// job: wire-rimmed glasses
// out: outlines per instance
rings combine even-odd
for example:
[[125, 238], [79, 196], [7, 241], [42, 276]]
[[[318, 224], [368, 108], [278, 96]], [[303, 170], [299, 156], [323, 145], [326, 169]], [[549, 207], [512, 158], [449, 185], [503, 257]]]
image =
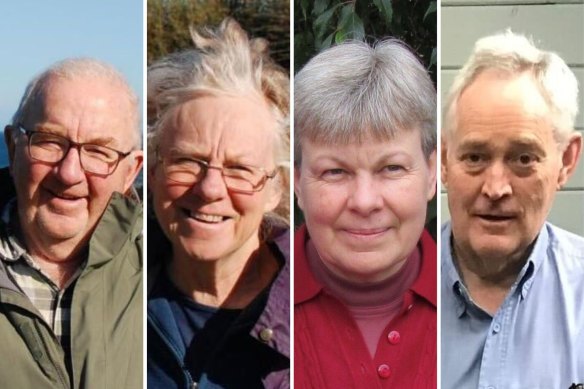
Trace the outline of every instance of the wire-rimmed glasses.
[[163, 172], [166, 178], [173, 182], [190, 186], [204, 179], [209, 169], [215, 169], [221, 171], [223, 179], [228, 190], [235, 192], [251, 194], [262, 190], [268, 180], [273, 178], [277, 175], [277, 170], [270, 172], [261, 167], [238, 164], [219, 166], [213, 166], [209, 162], [196, 158], [183, 156], [159, 157], [157, 161], [161, 162]]

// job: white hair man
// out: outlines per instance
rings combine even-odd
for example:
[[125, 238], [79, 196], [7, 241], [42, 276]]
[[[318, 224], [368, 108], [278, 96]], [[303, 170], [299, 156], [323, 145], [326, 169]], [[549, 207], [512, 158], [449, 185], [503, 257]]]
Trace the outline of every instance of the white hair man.
[[564, 185], [575, 170], [582, 147], [582, 138], [574, 129], [577, 106], [577, 80], [562, 59], [554, 53], [539, 50], [526, 37], [508, 32], [478, 40], [470, 58], [454, 82], [445, 110], [442, 140], [442, 181], [447, 188], [451, 221], [442, 227], [442, 388], [567, 388], [575, 382], [584, 382], [584, 341], [582, 299], [584, 292], [584, 239], [545, 222], [557, 190]]
[[6, 360], [0, 366], [0, 381], [4, 387], [41, 387], [62, 388], [109, 387], [142, 388], [142, 208], [133, 191], [132, 184], [142, 165], [137, 98], [121, 75], [110, 66], [92, 59], [71, 59], [57, 63], [30, 82], [10, 125], [5, 128], [5, 138], [9, 153], [10, 167], [1, 171], [2, 193], [0, 200], [0, 336]]

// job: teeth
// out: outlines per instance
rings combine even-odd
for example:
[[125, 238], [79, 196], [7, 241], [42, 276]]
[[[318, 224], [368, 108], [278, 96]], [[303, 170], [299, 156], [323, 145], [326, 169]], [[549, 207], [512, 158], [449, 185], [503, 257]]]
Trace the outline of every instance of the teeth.
[[197, 220], [209, 223], [218, 223], [222, 221], [223, 221], [223, 217], [218, 215], [213, 215], [195, 212], [191, 211], [190, 216], [191, 217]]

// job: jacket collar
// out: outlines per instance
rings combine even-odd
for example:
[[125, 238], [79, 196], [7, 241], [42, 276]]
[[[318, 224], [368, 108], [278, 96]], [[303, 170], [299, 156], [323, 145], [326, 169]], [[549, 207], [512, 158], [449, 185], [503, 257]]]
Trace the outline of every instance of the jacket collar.
[[[306, 255], [305, 244], [309, 237], [308, 232], [305, 225], [302, 225], [295, 234], [294, 244], [295, 262], [294, 304], [301, 304], [315, 297], [322, 291], [323, 287], [314, 277], [309, 267]], [[426, 300], [436, 308], [437, 302], [437, 282], [436, 245], [428, 232], [424, 230], [418, 244], [421, 251], [421, 268], [418, 276], [410, 288], [413, 293]]]

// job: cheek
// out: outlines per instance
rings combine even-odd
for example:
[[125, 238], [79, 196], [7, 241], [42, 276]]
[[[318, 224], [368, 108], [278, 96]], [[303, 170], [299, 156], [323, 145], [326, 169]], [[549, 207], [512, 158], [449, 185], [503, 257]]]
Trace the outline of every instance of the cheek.
[[427, 194], [426, 190], [427, 186], [425, 182], [420, 181], [418, 182], [402, 182], [395, 185], [389, 185], [384, 191], [384, 199], [390, 210], [402, 223], [413, 222], [417, 225], [425, 221], [427, 206]]
[[305, 218], [311, 219], [320, 224], [330, 224], [339, 217], [345, 208], [347, 197], [347, 190], [341, 186], [327, 185], [320, 185], [318, 186], [306, 186], [304, 192], [304, 210]]

